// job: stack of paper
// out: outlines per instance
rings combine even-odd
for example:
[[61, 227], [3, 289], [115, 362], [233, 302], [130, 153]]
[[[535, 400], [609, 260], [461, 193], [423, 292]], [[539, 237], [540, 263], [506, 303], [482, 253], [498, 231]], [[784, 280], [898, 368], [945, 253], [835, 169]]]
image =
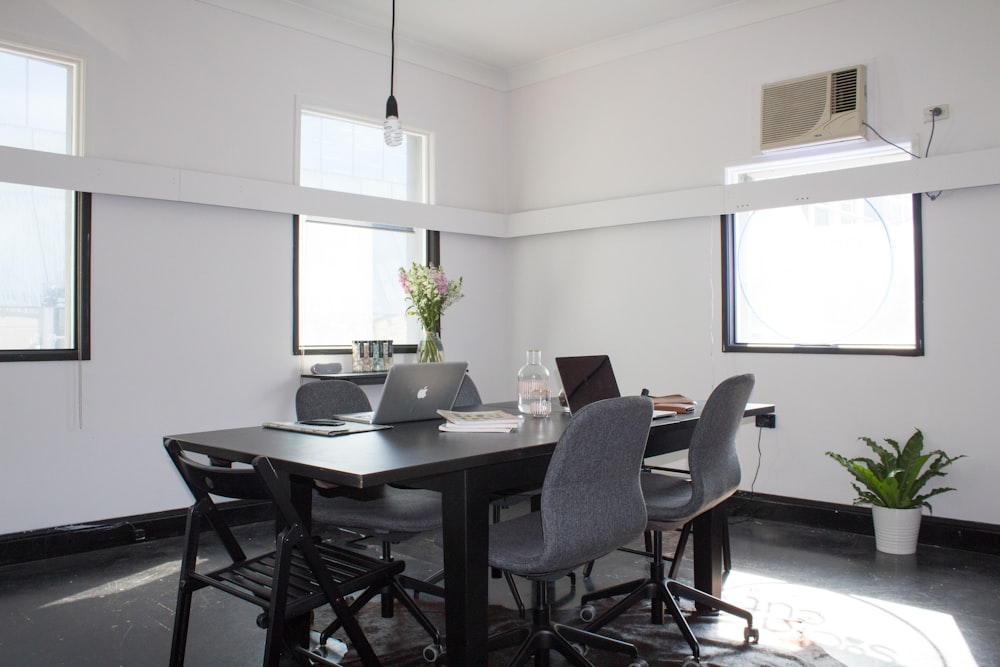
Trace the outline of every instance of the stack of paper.
[[446, 422], [439, 426], [439, 430], [447, 432], [456, 432], [509, 433], [520, 425], [521, 417], [498, 410], [462, 412], [446, 410], [438, 410], [438, 414], [445, 418]]

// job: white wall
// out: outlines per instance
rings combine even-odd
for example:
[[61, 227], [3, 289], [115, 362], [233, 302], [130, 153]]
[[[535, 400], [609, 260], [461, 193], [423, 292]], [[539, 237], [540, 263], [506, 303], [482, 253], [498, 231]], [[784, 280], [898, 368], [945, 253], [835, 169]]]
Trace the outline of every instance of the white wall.
[[[851, 500], [846, 476], [821, 454], [830, 447], [850, 452], [858, 435], [906, 437], [915, 425], [923, 428], [931, 444], [969, 455], [946, 480], [960, 490], [935, 502], [938, 516], [1000, 523], [991, 492], [999, 458], [986, 421], [997, 362], [988, 345], [998, 322], [987, 291], [998, 279], [994, 256], [999, 186], [947, 192], [924, 209], [927, 356], [919, 359], [721, 354], [719, 335], [719, 224], [716, 218], [694, 218], [505, 240], [452, 232], [441, 239], [447, 271], [465, 278], [466, 298], [446, 313], [442, 331], [449, 359], [467, 359], [486, 400], [508, 399], [526, 347], [540, 346], [548, 365], [557, 354], [610, 352], [624, 391], [682, 392], [701, 397], [727, 375], [752, 369], [759, 377], [755, 397], [778, 404], [778, 430], [764, 432], [757, 491], [838, 502]], [[398, 67], [396, 87], [405, 124], [435, 133], [437, 204], [498, 214], [720, 184], [723, 166], [753, 156], [759, 84], [845, 65], [868, 64], [873, 123], [889, 137], [927, 136], [919, 110], [931, 104], [950, 103], [953, 118], [939, 126], [932, 152], [959, 153], [1000, 146], [995, 124], [998, 5], [990, 0], [937, 4], [927, 0], [846, 1], [575, 73], [504, 94], [410, 65]], [[94, 204], [93, 359], [85, 363], [0, 363], [0, 466], [8, 473], [0, 491], [0, 534], [176, 508], [188, 501], [161, 449], [162, 435], [290, 417], [304, 359], [291, 356], [291, 223], [285, 214], [100, 194]], [[134, 1], [7, 0], [0, 4], [0, 38], [78, 55], [86, 60], [86, 152], [90, 156], [291, 184], [296, 98], [375, 118], [385, 106], [387, 59], [190, 0]], [[756, 462], [755, 429], [746, 428], [741, 443], [748, 486]]]
[[[917, 426], [924, 431], [928, 445], [970, 457], [956, 464], [943, 484], [959, 489], [932, 501], [937, 516], [1000, 524], [994, 491], [1000, 455], [992, 436], [993, 378], [1000, 370], [992, 344], [999, 318], [990, 298], [1000, 272], [993, 260], [1000, 235], [996, 220], [1000, 189], [996, 186], [947, 191], [935, 202], [924, 200], [926, 357], [721, 354], [719, 218], [699, 218], [521, 238], [511, 244], [518, 303], [512, 339], [512, 358], [528, 343], [541, 345], [547, 359], [562, 354], [610, 352], [624, 391], [636, 392], [645, 385], [655, 392], [705, 396], [714, 384], [733, 373], [752, 371], [758, 376], [754, 399], [777, 403], [777, 430], [762, 432], [762, 460], [754, 491], [847, 504], [854, 498], [848, 475], [823, 454], [829, 448], [852, 455], [863, 453], [857, 436], [907, 438]], [[760, 84], [858, 63], [869, 67], [870, 122], [887, 138], [916, 138], [925, 147], [930, 127], [921, 122], [922, 107], [950, 103], [953, 118], [938, 125], [931, 155], [997, 148], [1000, 139], [995, 120], [1000, 94], [993, 71], [1000, 55], [994, 32], [1000, 21], [1000, 4], [967, 0], [947, 5], [908, 0], [872, 2], [847, 0], [798, 14], [597, 67], [511, 93], [511, 196], [514, 210], [528, 210], [720, 184], [724, 167], [754, 158]], [[749, 489], [758, 460], [755, 429], [746, 427], [740, 437], [745, 489]], [[542, 298], [532, 287], [553, 286]]]
[[[317, 359], [292, 356], [291, 315], [292, 222], [289, 215], [132, 197], [95, 195], [93, 211], [92, 361], [0, 364], [0, 468], [7, 472], [0, 488], [0, 534], [179, 508], [190, 502], [162, 449], [163, 435], [294, 418], [293, 398], [300, 372]], [[102, 0], [98, 2], [11, 0], [0, 3], [0, 39], [75, 55], [85, 59], [85, 148], [88, 156], [288, 184], [293, 180], [296, 99], [378, 119], [388, 92], [388, 59], [190, 0]], [[484, 211], [502, 211], [506, 195], [503, 178], [505, 106], [501, 93], [402, 63], [397, 69], [396, 91], [407, 126], [433, 131], [436, 153], [435, 181], [438, 204]], [[503, 344], [503, 330], [479, 328], [505, 293], [494, 288], [496, 274], [504, 272], [502, 241], [447, 234], [442, 243], [449, 271], [465, 277], [468, 297], [444, 317], [449, 357], [468, 359], [486, 394], [499, 399], [502, 389], [491, 386], [486, 374], [497, 372], [490, 350]], [[498, 131], [482, 133], [483, 124]]]

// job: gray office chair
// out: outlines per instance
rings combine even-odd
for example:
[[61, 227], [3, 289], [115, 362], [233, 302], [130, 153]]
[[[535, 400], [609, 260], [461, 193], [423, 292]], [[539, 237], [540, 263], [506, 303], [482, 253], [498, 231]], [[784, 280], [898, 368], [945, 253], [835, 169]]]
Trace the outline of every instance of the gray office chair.
[[[441, 496], [437, 492], [420, 489], [406, 489], [385, 485], [369, 489], [355, 489], [325, 485], [316, 487], [320, 497], [313, 503], [313, 520], [358, 534], [358, 541], [373, 537], [380, 539], [383, 561], [393, 561], [391, 543], [441, 527]], [[330, 379], [302, 384], [297, 391], [295, 401], [298, 421], [333, 417], [337, 414], [372, 410], [365, 391], [350, 381]], [[381, 599], [383, 617], [392, 618], [395, 599], [401, 602], [428, 633], [433, 641], [425, 650], [425, 657], [431, 662], [441, 650], [440, 632], [403, 589], [443, 596], [443, 588], [423, 580], [399, 574], [397, 580], [403, 587], [387, 589]], [[321, 635], [321, 646], [339, 627], [339, 621], [326, 628]]]
[[[746, 643], [756, 643], [759, 637], [750, 612], [665, 576], [662, 539], [663, 532], [685, 526], [698, 516], [722, 503], [734, 494], [739, 485], [741, 473], [734, 440], [755, 381], [752, 373], [729, 378], [718, 385], [704, 405], [690, 441], [688, 457], [690, 480], [647, 471], [642, 473], [642, 486], [648, 518], [648, 530], [652, 532], [653, 547], [649, 578], [633, 581], [581, 596], [581, 617], [588, 622], [586, 629], [596, 631], [640, 601], [651, 599], [651, 623], [662, 625], [664, 605], [680, 629], [693, 654], [683, 662], [683, 667], [695, 667], [700, 664], [700, 647], [675, 598], [682, 597], [713, 609], [720, 610], [742, 617], [748, 622], [743, 636]], [[622, 594], [627, 595], [596, 619], [592, 601]]]
[[482, 400], [477, 387], [467, 373], [464, 377], [453, 405], [456, 407], [474, 407], [482, 404]]
[[633, 645], [609, 637], [552, 622], [548, 585], [571, 571], [622, 546], [641, 535], [646, 525], [646, 513], [640, 483], [640, 470], [651, 421], [652, 401], [645, 397], [634, 396], [596, 401], [574, 414], [556, 446], [543, 483], [539, 511], [490, 525], [489, 565], [532, 580], [533, 624], [489, 638], [489, 650], [521, 644], [511, 666], [524, 665], [537, 652], [544, 652], [540, 664], [544, 664], [550, 649], [560, 652], [572, 665], [594, 667], [572, 643], [630, 655], [630, 667], [645, 666]]

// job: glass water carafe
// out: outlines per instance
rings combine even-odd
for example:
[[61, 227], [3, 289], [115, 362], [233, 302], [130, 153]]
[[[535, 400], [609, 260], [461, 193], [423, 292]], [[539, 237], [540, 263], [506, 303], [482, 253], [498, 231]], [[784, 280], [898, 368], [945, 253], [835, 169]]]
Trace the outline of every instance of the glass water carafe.
[[526, 354], [527, 362], [518, 372], [518, 408], [521, 413], [530, 414], [534, 417], [546, 417], [551, 413], [550, 390], [550, 371], [541, 363], [541, 351], [536, 349], [529, 349]]

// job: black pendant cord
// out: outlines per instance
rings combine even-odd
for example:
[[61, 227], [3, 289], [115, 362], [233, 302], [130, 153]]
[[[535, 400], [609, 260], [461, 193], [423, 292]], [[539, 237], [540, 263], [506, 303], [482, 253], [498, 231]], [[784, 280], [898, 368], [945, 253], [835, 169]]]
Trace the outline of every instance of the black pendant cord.
[[395, 10], [396, 6], [395, 0], [393, 0], [392, 5], [391, 33], [391, 49], [390, 72], [390, 97], [393, 97], [394, 75], [395, 51], [395, 24], [396, 14]]

